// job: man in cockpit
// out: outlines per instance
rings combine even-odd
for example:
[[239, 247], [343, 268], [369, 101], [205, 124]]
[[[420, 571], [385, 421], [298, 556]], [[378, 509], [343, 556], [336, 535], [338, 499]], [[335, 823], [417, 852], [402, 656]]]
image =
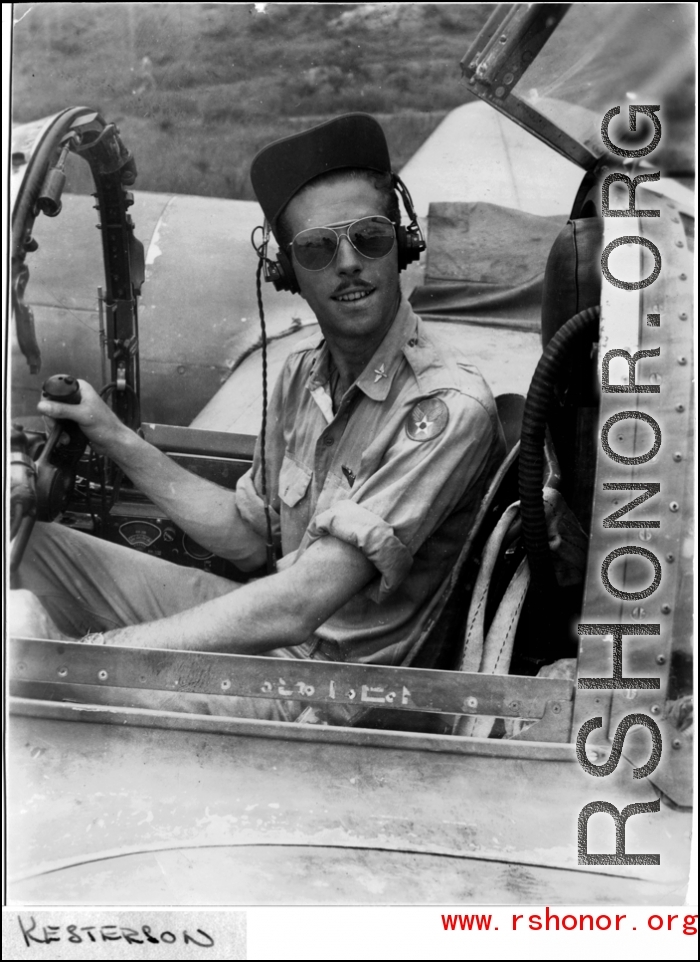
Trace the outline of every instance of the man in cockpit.
[[[504, 442], [493, 399], [481, 375], [449, 346], [442, 345], [412, 311], [400, 288], [399, 270], [416, 255], [420, 238], [414, 218], [408, 230], [400, 225], [400, 211], [385, 138], [376, 120], [354, 113], [269, 145], [255, 158], [251, 174], [257, 196], [281, 250], [274, 270], [288, 289], [297, 289], [316, 315], [324, 338], [292, 352], [274, 389], [268, 411], [264, 470], [259, 438], [253, 465], [232, 493], [188, 472], [123, 425], [88, 383], [81, 382], [82, 403], [73, 407], [41, 400], [41, 414], [78, 421], [94, 449], [109, 456], [144, 494], [198, 543], [247, 571], [264, 565], [269, 530], [279, 557], [276, 573], [241, 586], [214, 575], [179, 566], [54, 525], [36, 525], [20, 571], [21, 587], [32, 593], [54, 624], [46, 632], [106, 644], [401, 665], [424, 626], [440, 587], [456, 559], [489, 482], [504, 454]], [[226, 713], [289, 720], [299, 716], [299, 703], [221, 696]]]

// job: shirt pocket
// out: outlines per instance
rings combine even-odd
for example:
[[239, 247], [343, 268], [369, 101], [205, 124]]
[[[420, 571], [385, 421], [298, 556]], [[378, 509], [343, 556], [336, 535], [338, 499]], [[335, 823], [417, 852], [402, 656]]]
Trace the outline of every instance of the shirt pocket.
[[312, 473], [309, 469], [299, 464], [288, 456], [284, 455], [279, 478], [279, 495], [282, 502], [289, 508], [295, 508], [306, 495], [309, 487]]
[[279, 479], [280, 514], [282, 551], [285, 556], [299, 547], [310, 520], [311, 499], [308, 495], [312, 471], [285, 455], [281, 467]]

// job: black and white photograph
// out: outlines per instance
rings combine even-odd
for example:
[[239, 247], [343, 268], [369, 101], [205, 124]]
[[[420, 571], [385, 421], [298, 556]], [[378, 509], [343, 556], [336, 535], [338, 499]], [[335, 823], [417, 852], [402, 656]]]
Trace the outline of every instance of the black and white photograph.
[[[33, 909], [138, 906], [139, 913], [184, 907], [172, 953], [206, 944], [191, 908], [434, 906], [445, 934], [474, 929], [508, 926], [511, 936], [551, 930], [629, 938], [628, 958], [676, 958], [697, 932], [693, 885], [695, 556], [695, 309], [696, 5], [688, 3], [43, 3], [2, 4], [9, 116], [5, 126], [6, 325], [4, 330], [6, 550], [5, 906]], [[638, 907], [643, 925], [621, 922], [613, 907]], [[357, 957], [329, 944], [328, 959]]]

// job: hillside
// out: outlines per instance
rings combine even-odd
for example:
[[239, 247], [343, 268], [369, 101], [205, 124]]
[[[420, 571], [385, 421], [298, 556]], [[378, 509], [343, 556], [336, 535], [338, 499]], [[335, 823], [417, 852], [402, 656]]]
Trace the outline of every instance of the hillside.
[[251, 199], [252, 194], [247, 171], [254, 153], [265, 143], [334, 114], [364, 109], [383, 120], [396, 168], [403, 166], [448, 110], [471, 99], [460, 77], [459, 60], [491, 11], [492, 4], [393, 4], [40, 3], [15, 5], [13, 101], [13, 122], [26, 122], [78, 103], [98, 107], [108, 120], [117, 120], [125, 141], [137, 156], [139, 188]]

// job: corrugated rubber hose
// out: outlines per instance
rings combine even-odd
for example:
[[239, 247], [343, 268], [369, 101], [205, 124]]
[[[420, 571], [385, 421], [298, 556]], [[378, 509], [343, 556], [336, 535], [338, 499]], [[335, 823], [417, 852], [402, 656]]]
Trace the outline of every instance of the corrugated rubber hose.
[[561, 327], [547, 345], [534, 373], [526, 401], [522, 425], [519, 466], [519, 483], [522, 532], [534, 588], [544, 593], [555, 589], [557, 583], [550, 551], [543, 496], [544, 448], [546, 426], [557, 378], [563, 364], [573, 352], [589, 339], [599, 323], [600, 308], [596, 306], [582, 311], [571, 318]]

